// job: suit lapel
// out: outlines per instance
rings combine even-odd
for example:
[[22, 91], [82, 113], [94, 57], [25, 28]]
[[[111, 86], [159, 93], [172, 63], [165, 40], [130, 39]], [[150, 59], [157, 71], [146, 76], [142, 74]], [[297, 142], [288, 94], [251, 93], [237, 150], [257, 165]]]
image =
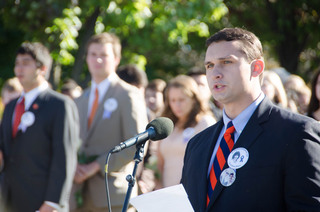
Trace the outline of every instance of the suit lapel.
[[14, 101], [16, 102], [15, 103], [8, 105], [8, 113], [10, 114], [8, 118], [8, 119], [2, 121], [5, 121], [4, 125], [9, 126], [10, 131], [6, 132], [11, 135], [8, 135], [8, 137], [11, 137], [12, 133], [13, 121], [13, 117], [16, 104], [18, 99]]
[[[271, 102], [266, 97], [260, 104], [255, 111], [251, 117], [248, 122], [233, 148], [234, 149], [239, 148], [237, 147], [242, 147], [248, 150], [250, 156], [250, 148], [257, 139], [259, 135], [263, 132], [263, 130], [260, 125], [262, 123], [268, 120], [271, 109]], [[219, 178], [211, 198], [208, 206], [207, 211], [210, 211], [210, 209], [218, 198], [221, 193], [225, 187], [221, 184]], [[222, 169], [222, 170], [226, 169], [228, 166], [227, 162]]]
[[[210, 201], [206, 211], [210, 211], [209, 209], [211, 208], [213, 204], [220, 194], [223, 189], [223, 186], [221, 184], [219, 179], [217, 179], [217, 183], [213, 192], [212, 196], [210, 197]], [[217, 130], [215, 138], [215, 143], [214, 141], [215, 145], [214, 145], [215, 147], [218, 138], [223, 126], [224, 125], [222, 120], [220, 121], [221, 123], [219, 129], [221, 130]], [[223, 168], [222, 170], [223, 170], [228, 166], [227, 163], [226, 163]], [[203, 203], [207, 202], [206, 201], [206, 197], [204, 202], [203, 200]], [[212, 156], [213, 148], [212, 150], [211, 154]]]
[[256, 139], [263, 131], [262, 127], [261, 129], [261, 124], [269, 119], [269, 115], [271, 110], [271, 103], [266, 97], [257, 108], [250, 119], [249, 120], [243, 131], [237, 141], [233, 149], [240, 147], [244, 147], [245, 148], [249, 151], [250, 147], [257, 139]]
[[224, 121], [220, 120], [213, 129], [213, 131], [209, 134], [208, 135], [208, 139], [204, 140], [203, 144], [204, 148], [202, 148], [199, 152], [199, 156], [194, 158], [200, 158], [198, 162], [197, 163], [199, 166], [199, 171], [198, 171], [200, 174], [199, 179], [206, 179], [204, 180], [199, 180], [198, 183], [199, 183], [198, 188], [198, 193], [200, 208], [206, 209], [206, 201], [202, 200], [206, 200], [207, 196], [208, 182], [208, 175], [207, 175], [210, 162], [214, 148], [216, 144], [221, 130], [223, 126], [223, 122]]
[[88, 128], [88, 107], [90, 91], [91, 88], [89, 88], [85, 90], [81, 99], [76, 100], [77, 104], [78, 111], [80, 115], [78, 116], [83, 117], [84, 117], [83, 120], [80, 121], [80, 125], [81, 133], [85, 133], [85, 136], [87, 136]]
[[36, 117], [36, 114], [38, 114], [39, 109], [43, 107], [43, 99], [44, 99], [46, 95], [49, 91], [47, 88], [44, 92], [43, 90], [32, 103], [29, 108], [28, 111], [32, 112]]

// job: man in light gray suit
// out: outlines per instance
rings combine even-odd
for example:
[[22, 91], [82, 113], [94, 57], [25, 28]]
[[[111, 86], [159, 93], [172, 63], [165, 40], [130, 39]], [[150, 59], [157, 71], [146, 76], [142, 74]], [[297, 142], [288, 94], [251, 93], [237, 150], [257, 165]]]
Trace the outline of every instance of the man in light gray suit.
[[[86, 59], [92, 79], [91, 85], [76, 101], [79, 112], [80, 122], [80, 136], [82, 140], [82, 146], [79, 152], [79, 161], [74, 179], [75, 185], [74, 190], [76, 194], [71, 196], [77, 199], [78, 207], [73, 211], [106, 211], [108, 206], [107, 201], [104, 176], [105, 170], [105, 162], [107, 154], [112, 148], [121, 142], [145, 130], [147, 123], [146, 107], [143, 98], [137, 89], [121, 80], [115, 72], [121, 58], [121, 46], [119, 38], [112, 34], [108, 33], [102, 33], [91, 38], [87, 46], [87, 52]], [[113, 212], [121, 211], [127, 190], [128, 183], [125, 179], [127, 175], [132, 173], [134, 164], [133, 159], [136, 148], [129, 148], [111, 156], [108, 169], [109, 175], [108, 179], [110, 192], [111, 204]], [[137, 185], [133, 189], [132, 196], [137, 195]], [[71, 201], [74, 210], [75, 201]]]

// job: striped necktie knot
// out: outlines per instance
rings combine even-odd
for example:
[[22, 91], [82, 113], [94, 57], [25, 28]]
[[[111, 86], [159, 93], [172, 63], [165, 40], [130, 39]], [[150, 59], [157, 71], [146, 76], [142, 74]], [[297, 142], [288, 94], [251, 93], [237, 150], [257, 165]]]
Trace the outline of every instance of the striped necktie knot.
[[228, 122], [227, 126], [226, 133], [231, 133], [229, 134], [234, 133], [235, 129], [235, 126], [234, 128], [233, 124], [232, 121]]
[[227, 124], [227, 128], [224, 134], [224, 136], [223, 136], [228, 146], [229, 150], [230, 150], [228, 155], [229, 155], [234, 145], [234, 134], [235, 128], [232, 123], [232, 121], [231, 121]]

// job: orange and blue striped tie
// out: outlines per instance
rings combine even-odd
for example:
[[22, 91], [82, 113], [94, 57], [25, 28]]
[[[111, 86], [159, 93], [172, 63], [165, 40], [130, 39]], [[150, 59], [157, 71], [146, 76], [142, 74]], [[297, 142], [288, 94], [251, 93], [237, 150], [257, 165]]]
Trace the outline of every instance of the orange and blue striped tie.
[[235, 129], [232, 123], [232, 121], [231, 121], [227, 124], [227, 128], [222, 138], [218, 149], [211, 168], [210, 171], [208, 182], [207, 203], [207, 207], [209, 204], [210, 198], [216, 185], [227, 159], [234, 145], [234, 133]]

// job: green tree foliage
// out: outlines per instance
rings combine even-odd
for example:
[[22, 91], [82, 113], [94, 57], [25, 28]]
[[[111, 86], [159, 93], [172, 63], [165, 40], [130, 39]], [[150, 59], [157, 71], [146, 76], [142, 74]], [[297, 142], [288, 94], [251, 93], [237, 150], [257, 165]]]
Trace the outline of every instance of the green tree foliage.
[[[166, 78], [183, 72], [199, 60], [199, 52], [203, 51], [205, 37], [209, 36], [208, 24], [215, 25], [228, 10], [221, 1], [178, 1], [174, 0], [158, 1], [139, 0], [133, 1], [119, 1], [112, 1], [105, 7], [98, 7], [92, 4], [92, 8], [80, 6], [84, 15], [82, 19], [86, 29], [91, 29], [80, 32], [79, 41], [81, 47], [85, 47], [85, 43], [91, 34], [103, 31], [109, 31], [119, 35], [122, 41], [123, 49], [123, 56], [122, 63], [131, 63], [138, 64], [141, 68], [146, 70], [150, 78], [160, 77]], [[80, 76], [80, 72], [83, 68], [83, 61], [84, 49], [80, 49], [78, 53], [75, 66], [73, 70], [73, 78]], [[92, 27], [92, 18], [96, 18], [95, 28]], [[189, 36], [192, 34], [194, 35], [190, 41]], [[99, 11], [99, 16], [94, 12]], [[87, 11], [83, 11], [85, 7]]]
[[[219, 20], [226, 14], [227, 9], [221, 0], [208, 1], [204, 0], [121, 0], [108, 1], [102, 0], [72, 1], [25, 1], [17, 0], [12, 2], [6, 2], [0, 12], [0, 19], [3, 23], [3, 32], [0, 36], [5, 37], [0, 41], [1, 46], [12, 42], [11, 49], [16, 49], [23, 40], [40, 41], [46, 44], [50, 49], [55, 62], [52, 80], [54, 84], [67, 77], [72, 77], [85, 86], [89, 79], [84, 60], [85, 52], [85, 44], [92, 34], [104, 31], [114, 32], [122, 39], [123, 51], [122, 64], [131, 63], [137, 64], [141, 68], [147, 71], [149, 78], [161, 77], [165, 79], [177, 74], [182, 73], [195, 64], [199, 62], [204, 48], [205, 39], [209, 34], [209, 25], [220, 25]], [[14, 52], [3, 66], [8, 66], [6, 73], [12, 72]], [[5, 33], [9, 32], [18, 36], [15, 41]]]
[[281, 66], [287, 69], [289, 72], [305, 76], [315, 68], [319, 66], [320, 50], [320, 1], [316, 0], [261, 0], [249, 1], [234, 0], [225, 2], [229, 10], [229, 14], [228, 18], [232, 25], [237, 26], [244, 26], [248, 29], [254, 32], [263, 40], [265, 45], [270, 47], [271, 55], [275, 55]]
[[105, 31], [113, 32], [121, 38], [123, 47], [121, 64], [134, 63], [146, 71], [150, 79], [158, 77], [165, 79], [184, 72], [194, 65], [203, 66], [204, 43], [206, 38], [217, 30], [227, 26], [243, 26], [257, 34], [263, 42], [269, 56], [274, 56], [278, 62], [290, 72], [305, 75], [316, 67], [320, 61], [320, 40], [319, 14], [320, 0], [260, 0], [246, 1], [234, 0], [230, 1], [212, 0], [117, 0], [110, 1], [102, 0], [71, 1], [61, 0], [48, 0], [44, 1], [26, 0], [0, 1], [0, 46], [2, 50], [0, 54], [0, 65], [1, 71], [0, 86], [6, 78], [13, 76], [13, 68], [15, 52], [21, 42], [26, 40], [42, 42], [49, 47], [55, 62], [51, 81], [54, 86], [67, 77], [73, 78], [85, 88], [90, 78], [84, 59], [86, 42], [93, 34]]
[[54, 18], [61, 16], [63, 8], [68, 7], [70, 3], [63, 0], [34, 1], [30, 0], [5, 0], [0, 2], [0, 46], [1, 50], [0, 57], [0, 70], [1, 68], [0, 86], [8, 78], [12, 77], [14, 75], [13, 68], [16, 51], [23, 41], [39, 41], [45, 44], [49, 47], [48, 42], [48, 35], [44, 33], [45, 29], [48, 25], [51, 25]]

